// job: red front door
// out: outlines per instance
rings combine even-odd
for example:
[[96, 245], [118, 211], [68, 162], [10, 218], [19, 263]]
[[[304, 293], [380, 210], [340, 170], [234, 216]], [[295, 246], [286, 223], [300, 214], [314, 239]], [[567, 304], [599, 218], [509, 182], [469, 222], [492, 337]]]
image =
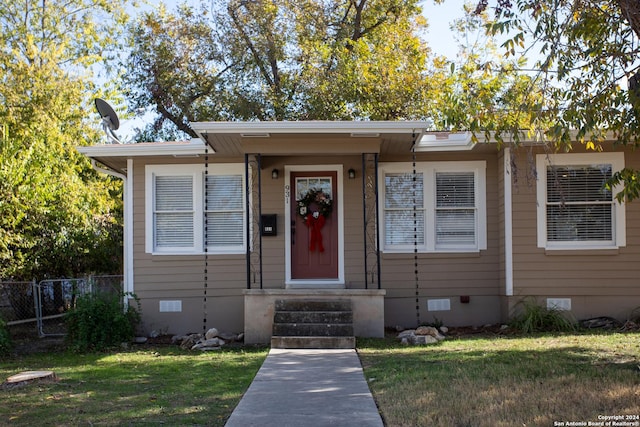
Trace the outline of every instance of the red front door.
[[290, 185], [291, 191], [291, 278], [295, 280], [338, 280], [338, 218], [337, 193], [337, 172], [333, 171], [323, 172], [292, 172]]

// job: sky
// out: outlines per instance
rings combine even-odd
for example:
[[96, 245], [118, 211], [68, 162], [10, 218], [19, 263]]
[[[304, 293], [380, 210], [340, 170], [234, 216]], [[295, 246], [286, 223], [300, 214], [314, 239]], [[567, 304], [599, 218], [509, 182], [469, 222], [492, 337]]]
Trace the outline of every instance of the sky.
[[[457, 55], [458, 49], [453, 33], [450, 28], [451, 23], [456, 19], [463, 16], [463, 0], [449, 0], [442, 4], [437, 5], [433, 4], [433, 0], [422, 0], [423, 15], [427, 18], [428, 26], [428, 31], [426, 37], [427, 43], [435, 54], [451, 57]], [[131, 141], [135, 133], [135, 128], [142, 128], [146, 123], [151, 121], [154, 114], [148, 114], [130, 119], [120, 119], [120, 127], [116, 133], [123, 142]], [[168, 0], [164, 2], [169, 10], [175, 9], [176, 5], [183, 3], [183, 0], [177, 1]], [[134, 16], [137, 12], [136, 8], [129, 11]]]

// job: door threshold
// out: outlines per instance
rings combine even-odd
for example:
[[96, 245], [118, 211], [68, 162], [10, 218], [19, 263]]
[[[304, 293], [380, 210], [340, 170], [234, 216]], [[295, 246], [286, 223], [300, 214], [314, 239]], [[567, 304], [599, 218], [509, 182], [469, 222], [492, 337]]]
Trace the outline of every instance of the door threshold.
[[338, 282], [312, 281], [301, 281], [299, 282], [292, 282], [286, 283], [285, 288], [288, 289], [345, 289], [345, 284]]

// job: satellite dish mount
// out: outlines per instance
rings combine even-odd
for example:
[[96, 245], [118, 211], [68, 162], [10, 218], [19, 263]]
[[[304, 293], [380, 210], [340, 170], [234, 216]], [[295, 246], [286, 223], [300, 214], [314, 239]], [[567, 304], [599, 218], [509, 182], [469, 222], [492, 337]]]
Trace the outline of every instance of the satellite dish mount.
[[117, 130], [119, 127], [119, 120], [117, 115], [112, 107], [105, 101], [99, 98], [95, 98], [95, 104], [96, 108], [102, 119], [102, 126], [107, 136], [108, 142], [115, 144], [121, 144], [121, 142], [113, 131]]

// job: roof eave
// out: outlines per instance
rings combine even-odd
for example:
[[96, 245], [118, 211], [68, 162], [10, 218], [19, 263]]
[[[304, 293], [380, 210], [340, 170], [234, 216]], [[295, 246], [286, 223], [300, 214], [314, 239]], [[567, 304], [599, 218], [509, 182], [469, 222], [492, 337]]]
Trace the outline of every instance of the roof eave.
[[187, 143], [165, 143], [143, 144], [123, 144], [119, 145], [115, 144], [87, 146], [82, 146], [76, 147], [80, 153], [91, 158], [103, 157], [129, 157], [152, 156], [195, 156], [204, 154], [205, 146], [202, 140], [198, 139], [194, 139]]
[[272, 133], [285, 134], [291, 133], [300, 134], [353, 134], [353, 136], [363, 136], [388, 133], [422, 133], [431, 123], [424, 121], [269, 121], [261, 122], [191, 122], [192, 129], [200, 135], [210, 133], [244, 134], [248, 136], [257, 137]]

